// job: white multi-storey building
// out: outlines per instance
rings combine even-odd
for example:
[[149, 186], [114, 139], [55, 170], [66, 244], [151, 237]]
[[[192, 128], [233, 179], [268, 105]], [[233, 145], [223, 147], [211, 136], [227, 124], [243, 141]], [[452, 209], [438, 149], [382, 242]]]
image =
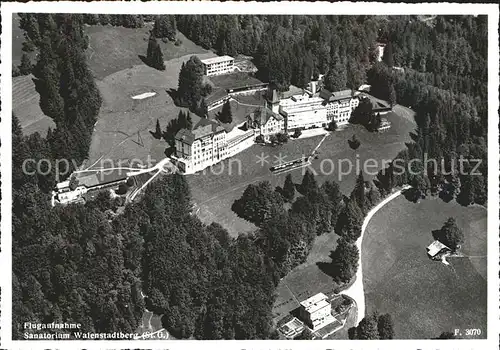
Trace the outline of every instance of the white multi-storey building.
[[306, 325], [314, 331], [318, 330], [336, 320], [331, 313], [331, 305], [328, 301], [326, 295], [322, 293], [319, 293], [301, 302], [299, 311], [301, 319], [303, 320]]
[[218, 57], [215, 57], [207, 59], [201, 60], [204, 68], [204, 74], [208, 76], [218, 75], [230, 73], [234, 71], [234, 58], [229, 56], [222, 56]]
[[175, 135], [175, 144], [176, 152], [172, 159], [177, 167], [184, 173], [194, 173], [202, 170], [238, 153], [254, 144], [255, 131], [251, 130], [244, 132], [235, 127], [232, 131], [228, 132], [217, 122], [206, 118], [201, 118], [199, 122], [194, 126], [192, 130], [182, 129]]
[[279, 113], [285, 117], [285, 128], [289, 133], [295, 129], [304, 129], [327, 126], [328, 121], [327, 118], [327, 109], [322, 98], [318, 97], [312, 97], [306, 93], [302, 95], [295, 95], [290, 98], [281, 100], [279, 103]]
[[339, 125], [347, 124], [351, 116], [352, 112], [359, 104], [359, 99], [356, 93], [355, 94], [350, 90], [345, 90], [331, 93], [328, 89], [322, 89], [320, 93], [319, 97], [323, 100], [327, 110], [327, 118], [329, 124], [333, 119]]

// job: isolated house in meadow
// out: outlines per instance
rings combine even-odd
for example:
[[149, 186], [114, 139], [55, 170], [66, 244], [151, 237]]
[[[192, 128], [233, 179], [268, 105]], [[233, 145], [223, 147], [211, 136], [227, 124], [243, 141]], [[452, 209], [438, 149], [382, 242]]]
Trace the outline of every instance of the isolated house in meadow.
[[429, 257], [430, 258], [434, 260], [440, 260], [443, 255], [451, 252], [451, 249], [436, 239], [434, 242], [430, 244], [427, 248], [427, 253]]

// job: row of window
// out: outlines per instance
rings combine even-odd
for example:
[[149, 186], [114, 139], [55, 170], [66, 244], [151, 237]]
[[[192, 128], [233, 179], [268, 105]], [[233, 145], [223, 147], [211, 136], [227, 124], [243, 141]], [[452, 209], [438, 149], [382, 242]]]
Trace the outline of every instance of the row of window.
[[216, 66], [222, 66], [233, 65], [234, 62], [232, 61], [220, 61], [222, 62], [218, 62], [212, 63], [207, 65], [208, 68]]

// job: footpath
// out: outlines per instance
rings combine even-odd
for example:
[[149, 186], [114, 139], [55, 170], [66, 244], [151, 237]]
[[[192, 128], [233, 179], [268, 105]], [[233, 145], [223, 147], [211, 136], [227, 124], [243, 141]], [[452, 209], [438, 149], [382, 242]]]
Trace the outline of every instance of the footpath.
[[366, 309], [365, 300], [365, 296], [363, 283], [362, 262], [362, 242], [367, 225], [376, 212], [388, 203], [399, 196], [402, 192], [411, 186], [404, 186], [402, 189], [395, 192], [390, 195], [369, 211], [364, 220], [361, 231], [361, 236], [356, 242], [359, 253], [358, 268], [355, 282], [348, 288], [341, 293], [344, 294], [354, 299], [357, 305], [357, 315], [356, 326], [365, 316]]

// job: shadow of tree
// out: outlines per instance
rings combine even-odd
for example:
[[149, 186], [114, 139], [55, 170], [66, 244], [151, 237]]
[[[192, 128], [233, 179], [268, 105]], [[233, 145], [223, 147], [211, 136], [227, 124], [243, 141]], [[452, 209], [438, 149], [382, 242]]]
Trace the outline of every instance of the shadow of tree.
[[438, 230], [432, 230], [432, 235], [434, 239], [435, 240], [440, 240], [441, 236], [442, 238], [442, 233], [441, 229], [436, 229]]
[[184, 105], [183, 105], [180, 100], [178, 92], [176, 89], [171, 88], [166, 90], [167, 94], [171, 97], [176, 107], [189, 107]]
[[151, 66], [146, 56], [142, 55], [138, 55], [138, 58], [145, 64], [150, 67], [151, 67]]
[[159, 135], [154, 131], [149, 131], [149, 132], [152, 136], [153, 138], [157, 139], [161, 139], [162, 135], [161, 134]]
[[401, 192], [405, 199], [409, 201], [414, 203], [418, 203], [421, 198], [422, 198], [419, 190], [416, 189], [412, 187]]
[[349, 138], [348, 143], [350, 148], [354, 150], [356, 150], [360, 147], [360, 143], [361, 144], [359, 140], [350, 140]]
[[317, 262], [316, 264], [320, 270], [329, 276], [335, 279], [337, 275], [338, 277], [337, 269], [334, 263], [334, 251], [330, 251], [329, 258], [333, 261], [329, 262]]

